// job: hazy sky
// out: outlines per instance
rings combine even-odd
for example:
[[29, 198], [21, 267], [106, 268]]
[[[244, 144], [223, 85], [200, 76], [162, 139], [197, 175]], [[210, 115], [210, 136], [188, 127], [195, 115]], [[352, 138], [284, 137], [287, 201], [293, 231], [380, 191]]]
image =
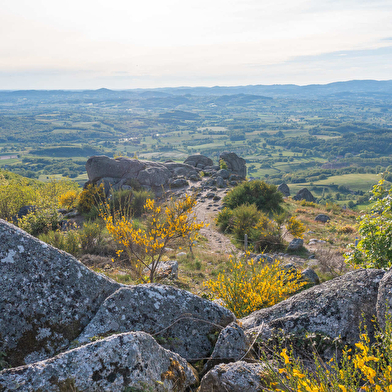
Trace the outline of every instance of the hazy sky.
[[109, 0], [0, 0], [0, 89], [62, 89], [107, 88], [122, 89], [143, 87], [232, 85], [288, 83], [305, 84], [357, 79], [392, 79], [392, 0]]

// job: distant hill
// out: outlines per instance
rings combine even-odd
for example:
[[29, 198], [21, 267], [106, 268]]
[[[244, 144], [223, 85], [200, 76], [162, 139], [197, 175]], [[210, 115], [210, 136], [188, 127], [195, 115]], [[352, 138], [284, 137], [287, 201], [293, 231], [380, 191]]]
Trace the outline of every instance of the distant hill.
[[111, 90], [106, 88], [102, 88], [95, 90], [86, 90], [82, 91], [70, 90], [31, 90], [9, 91], [0, 91], [0, 100], [6, 98], [41, 97], [47, 99], [51, 97], [59, 97], [73, 99], [85, 99], [90, 96], [94, 96], [96, 98], [100, 96], [105, 97], [109, 95], [115, 95], [117, 99], [124, 98], [138, 97], [144, 99], [156, 99], [150, 102], [159, 105], [159, 98], [163, 100], [168, 97], [189, 95], [194, 96], [237, 96], [236, 100], [251, 101], [257, 96], [267, 99], [273, 97], [323, 98], [329, 96], [335, 99], [343, 98], [348, 99], [363, 96], [377, 96], [392, 97], [392, 80], [385, 81], [369, 80], [350, 80], [352, 81], [337, 82], [326, 84], [314, 84], [302, 86], [291, 84], [257, 85], [237, 86], [195, 87], [174, 87], [151, 89], [117, 90]]

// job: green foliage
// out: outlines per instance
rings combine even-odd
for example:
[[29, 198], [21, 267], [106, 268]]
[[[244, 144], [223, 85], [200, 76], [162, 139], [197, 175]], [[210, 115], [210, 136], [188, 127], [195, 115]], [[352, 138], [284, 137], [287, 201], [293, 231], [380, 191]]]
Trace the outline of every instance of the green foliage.
[[277, 260], [273, 263], [260, 264], [251, 259], [242, 258], [238, 260], [232, 256], [229, 261], [228, 270], [225, 274], [220, 273], [215, 281], [210, 280], [205, 283], [215, 298], [223, 300], [226, 307], [230, 309], [238, 318], [243, 317], [257, 310], [271, 306], [287, 298], [300, 290], [306, 284], [301, 281], [301, 276], [295, 271], [287, 271], [280, 266], [281, 262]]
[[60, 224], [61, 219], [61, 215], [58, 213], [57, 209], [50, 206], [45, 207], [40, 207], [35, 210], [30, 212], [18, 220], [17, 225], [22, 229], [34, 236], [36, 236], [42, 233], [46, 233], [49, 231], [57, 230]]
[[226, 232], [226, 231], [230, 232], [232, 227], [233, 227], [233, 219], [234, 215], [233, 214], [233, 210], [230, 209], [226, 207], [219, 212], [215, 221], [215, 222], [218, 226], [221, 232]]
[[135, 217], [139, 217], [143, 214], [144, 210], [144, 207], [147, 199], [153, 199], [154, 197], [153, 193], [145, 190], [142, 190], [138, 191], [134, 191], [133, 194], [130, 207], [131, 207], [132, 215]]
[[77, 230], [59, 231], [53, 231], [53, 230], [39, 235], [38, 238], [42, 241], [59, 249], [67, 252], [75, 256], [78, 255], [80, 247], [80, 239], [79, 234]]
[[345, 255], [346, 262], [353, 265], [357, 265], [367, 268], [376, 268], [387, 269], [392, 266], [392, 187], [388, 191], [384, 186], [384, 180], [381, 180], [378, 184], [373, 187], [372, 194], [372, 198], [375, 202], [370, 212], [365, 212], [359, 219], [359, 226], [358, 231], [361, 237], [357, 244], [351, 244], [348, 251]]
[[21, 207], [29, 205], [34, 205], [37, 211], [44, 215], [48, 215], [48, 210], [56, 211], [59, 199], [63, 193], [77, 190], [78, 185], [70, 180], [51, 180], [45, 183], [39, 181], [27, 179], [8, 172], [0, 170], [0, 219], [11, 220], [14, 215], [16, 215]]
[[[269, 386], [268, 391], [289, 392], [338, 392], [355, 392], [359, 391], [376, 392], [392, 391], [392, 344], [391, 338], [392, 330], [390, 316], [387, 316], [385, 331], [376, 334], [374, 340], [365, 328], [360, 335], [360, 340], [352, 347], [343, 347], [341, 358], [336, 355], [326, 364], [315, 349], [317, 341], [309, 351], [313, 352], [313, 362], [308, 358], [304, 361], [294, 355], [293, 346], [291, 349], [283, 348], [279, 354], [273, 353], [273, 364], [279, 364], [278, 369], [269, 365], [269, 361], [262, 361], [269, 367]], [[267, 359], [264, 354], [263, 360]]]
[[254, 181], [244, 182], [234, 188], [224, 197], [223, 201], [226, 207], [233, 209], [244, 204], [255, 204], [258, 210], [268, 213], [279, 212], [282, 210], [281, 204], [283, 201], [282, 193], [277, 191], [277, 187], [274, 185], [268, 184], [260, 180], [252, 180]]
[[220, 169], [223, 169], [228, 170], [228, 167], [226, 161], [224, 159], [220, 159], [219, 161], [219, 165]]
[[216, 222], [221, 230], [233, 234], [238, 243], [242, 244], [244, 240], [244, 235], [247, 234], [249, 242], [255, 251], [262, 251], [277, 250], [281, 248], [282, 244], [280, 225], [267, 217], [269, 216], [258, 210], [255, 204], [245, 204], [239, 206], [232, 210], [228, 208], [224, 208], [217, 216]]
[[85, 222], [82, 229], [79, 231], [79, 235], [81, 251], [84, 254], [93, 254], [98, 253], [103, 245], [103, 227], [97, 222]]
[[105, 195], [103, 183], [98, 186], [90, 184], [79, 194], [78, 208], [79, 212], [84, 213], [88, 213], [94, 207], [98, 206], [105, 201]]
[[287, 231], [292, 235], [295, 237], [299, 238], [303, 238], [304, 233], [306, 229], [302, 222], [297, 219], [297, 218], [293, 216], [293, 217], [290, 218], [287, 223]]
[[255, 204], [245, 204], [239, 206], [232, 210], [233, 216], [234, 217], [232, 231], [236, 238], [240, 241], [244, 239], [244, 235], [249, 233], [249, 229], [255, 226], [259, 220], [262, 214], [258, 210]]

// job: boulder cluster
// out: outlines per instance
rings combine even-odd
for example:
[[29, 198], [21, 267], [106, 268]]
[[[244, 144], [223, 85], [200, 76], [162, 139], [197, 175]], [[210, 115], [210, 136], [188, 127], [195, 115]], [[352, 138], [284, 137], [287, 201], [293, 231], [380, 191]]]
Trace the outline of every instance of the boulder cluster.
[[225, 161], [227, 169], [221, 170], [219, 166], [215, 165], [211, 159], [202, 155], [194, 155], [190, 156], [182, 163], [178, 163], [171, 161], [160, 163], [149, 161], [144, 161], [122, 157], [113, 159], [106, 156], [94, 156], [88, 159], [86, 164], [86, 168], [89, 180], [87, 184], [91, 183], [96, 184], [103, 184], [107, 194], [111, 188], [115, 190], [120, 189], [130, 189], [136, 185], [152, 190], [158, 194], [165, 190], [175, 188], [185, 187], [189, 185], [189, 181], [193, 182], [200, 181], [202, 176], [210, 177], [208, 180], [208, 185], [215, 185], [218, 187], [224, 187], [246, 178], [246, 163], [244, 159], [239, 157], [234, 152], [222, 152], [219, 159]]
[[[274, 306], [257, 311], [238, 321], [230, 310], [216, 303], [177, 288], [156, 284], [129, 286], [120, 284], [90, 270], [73, 257], [42, 242], [7, 222], [0, 220], [0, 353], [9, 366], [0, 372], [0, 391], [122, 391], [126, 390], [177, 391], [224, 392], [228, 390], [245, 392], [261, 391], [266, 366], [260, 361], [256, 361], [251, 349], [255, 340], [268, 342], [275, 333], [301, 335], [305, 331], [321, 334], [332, 339], [340, 337], [344, 344], [354, 344], [359, 338], [361, 322], [372, 335], [375, 314], [382, 326], [392, 303], [392, 273], [374, 269], [358, 270], [303, 291]], [[203, 369], [197, 372], [192, 365], [205, 359]]]

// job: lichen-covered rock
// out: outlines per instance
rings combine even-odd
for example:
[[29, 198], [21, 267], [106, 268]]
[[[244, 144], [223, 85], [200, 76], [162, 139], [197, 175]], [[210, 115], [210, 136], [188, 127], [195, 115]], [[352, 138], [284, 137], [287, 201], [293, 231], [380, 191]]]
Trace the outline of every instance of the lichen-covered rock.
[[301, 279], [311, 285], [315, 285], [320, 284], [320, 280], [317, 274], [313, 269], [309, 268], [308, 268], [301, 272]]
[[206, 372], [216, 365], [222, 363], [236, 362], [244, 358], [248, 353], [249, 347], [249, 343], [242, 328], [237, 323], [233, 322], [221, 331], [210, 358], [204, 367], [203, 372]]
[[315, 217], [315, 221], [319, 221], [324, 223], [328, 222], [331, 218], [327, 215], [325, 214], [319, 214]]
[[242, 158], [238, 157], [234, 152], [224, 152], [220, 154], [219, 160], [223, 159], [226, 162], [228, 170], [238, 175], [242, 178], [246, 178], [246, 161]]
[[140, 171], [137, 177], [137, 179], [142, 186], [149, 186], [154, 188], [163, 186], [167, 185], [172, 176], [171, 172], [164, 166], [160, 165], [161, 166], [146, 167], [146, 169]]
[[213, 165], [213, 161], [209, 158], [205, 156], [196, 154], [188, 157], [184, 162], [184, 164], [186, 164], [202, 169], [206, 167], [207, 166], [211, 166]]
[[342, 340], [348, 343], [353, 344], [359, 340], [359, 325], [365, 323], [371, 335], [374, 330], [371, 320], [375, 316], [379, 283], [386, 272], [370, 268], [365, 270], [357, 270], [315, 286], [271, 307], [257, 311], [242, 319], [242, 327], [248, 336], [254, 333], [262, 332], [263, 337], [267, 337], [270, 331], [282, 329], [284, 331], [292, 333], [301, 333], [305, 331], [322, 333], [333, 338], [341, 336]]
[[283, 196], [287, 197], [290, 196], [290, 191], [288, 185], [284, 183], [283, 183], [278, 186], [277, 190], [283, 194]]
[[287, 248], [287, 250], [291, 251], [295, 251], [301, 249], [303, 245], [303, 239], [299, 238], [294, 238], [289, 244]]
[[378, 292], [377, 305], [377, 317], [379, 325], [383, 328], [385, 328], [385, 324], [387, 316], [392, 314], [392, 269], [388, 270], [381, 280]]
[[260, 392], [264, 390], [263, 388], [265, 385], [263, 381], [266, 368], [262, 363], [248, 363], [243, 361], [239, 361], [228, 364], [221, 364], [216, 366], [205, 375], [202, 379], [199, 392]]
[[316, 202], [316, 200], [311, 192], [306, 188], [301, 188], [293, 198], [293, 200], [298, 200], [296, 201], [304, 200], [310, 202]]
[[[155, 277], [158, 278], [163, 278], [178, 279], [178, 261], [176, 260], [161, 260], [158, 265], [155, 271]], [[148, 269], [147, 267], [143, 270], [143, 274], [145, 275], [149, 275], [151, 270], [152, 265], [150, 264]]]
[[219, 176], [217, 177], [216, 178], [216, 186], [219, 188], [224, 188], [226, 184], [225, 183], [224, 179], [220, 176]]
[[90, 391], [99, 391], [122, 392], [126, 390], [143, 391], [147, 390], [160, 392], [169, 391], [185, 391], [187, 387], [197, 382], [197, 378], [192, 369], [183, 358], [176, 354], [163, 348], [148, 334], [141, 332], [119, 334], [63, 353], [50, 359], [25, 366], [11, 369], [0, 372], [0, 390], [5, 391], [35, 392]]
[[136, 178], [141, 170], [146, 169], [146, 164], [143, 162], [136, 159], [130, 159], [125, 157], [121, 157], [114, 159], [110, 158], [106, 156], [92, 156], [87, 160], [86, 165], [86, 170], [90, 181], [95, 182], [100, 179], [105, 177], [116, 178], [121, 178], [125, 176], [128, 178]]
[[235, 316], [229, 310], [209, 301], [185, 291], [173, 287], [156, 284], [147, 284], [121, 288], [108, 298], [102, 305], [91, 322], [77, 339], [81, 343], [88, 342], [91, 337], [113, 332], [143, 331], [155, 335], [158, 341], [165, 347], [179, 354], [189, 361], [204, 357], [209, 356], [213, 349], [211, 341], [211, 336], [219, 331], [231, 322], [235, 320]]
[[0, 219], [0, 351], [7, 353], [7, 360], [13, 367], [47, 358], [69, 345], [81, 332], [93, 317], [103, 301], [121, 285], [91, 271], [73, 257], [42, 242], [9, 223]]

